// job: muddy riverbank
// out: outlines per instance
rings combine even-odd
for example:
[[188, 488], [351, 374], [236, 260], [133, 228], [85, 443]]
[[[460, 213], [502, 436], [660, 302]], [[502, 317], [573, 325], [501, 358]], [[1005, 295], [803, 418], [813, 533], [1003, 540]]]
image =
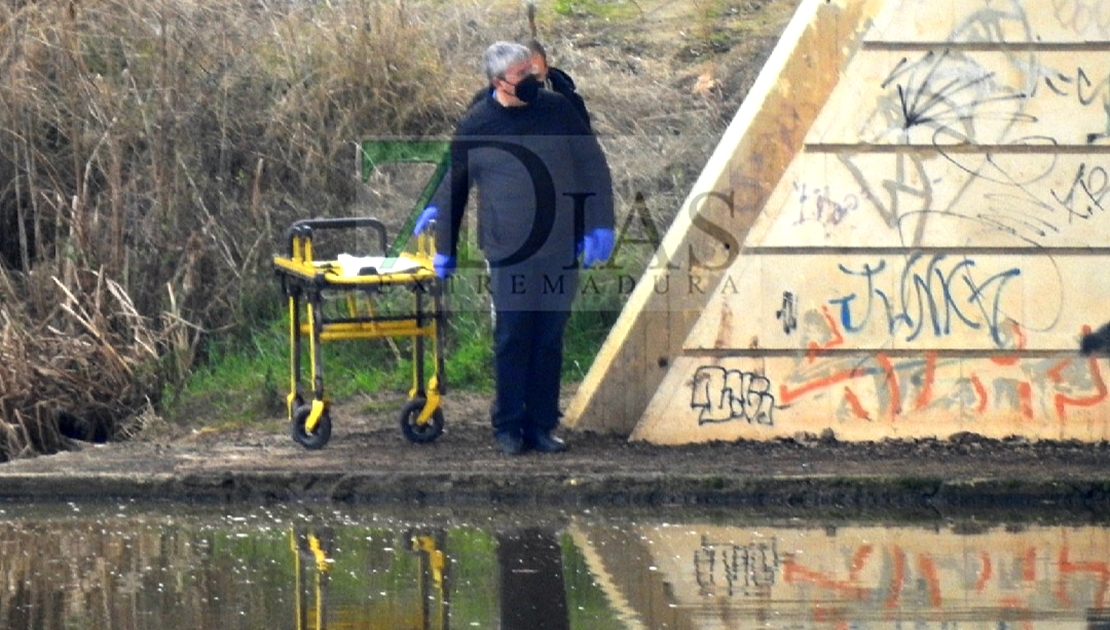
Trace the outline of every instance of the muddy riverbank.
[[495, 451], [485, 419], [473, 411], [483, 403], [460, 396], [446, 402], [447, 430], [436, 442], [421, 445], [406, 442], [386, 404], [371, 412], [364, 402], [335, 410], [334, 433], [326, 448], [310, 452], [293, 442], [280, 418], [245, 429], [195, 430], [152, 425], [133, 441], [100, 445], [74, 444], [74, 450], [0, 464], [0, 500], [43, 501], [118, 499], [220, 502], [292, 502], [480, 506], [715, 506], [781, 513], [949, 515], [981, 511], [1064, 513], [1075, 517], [1110, 517], [1110, 444], [988, 439], [968, 433], [951, 439], [845, 443], [828, 436], [801, 435], [785, 440], [662, 447], [586, 432], [563, 432], [571, 448], [567, 453], [506, 456]]

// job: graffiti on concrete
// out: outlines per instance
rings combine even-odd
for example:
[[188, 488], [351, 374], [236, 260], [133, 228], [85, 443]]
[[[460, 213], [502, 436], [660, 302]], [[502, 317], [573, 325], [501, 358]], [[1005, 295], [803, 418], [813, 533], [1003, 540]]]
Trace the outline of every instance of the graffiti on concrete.
[[[1110, 407], [1104, 362], [1076, 351], [1085, 322], [1104, 322], [1108, 314], [1082, 311], [1106, 300], [1102, 285], [1090, 282], [1110, 230], [1110, 158], [1101, 144], [1110, 142], [1110, 72], [1105, 67], [1102, 35], [1110, 34], [1110, 3], [1087, 0], [1052, 0], [1051, 6], [1015, 0], [974, 0], [959, 8], [950, 29], [927, 34], [897, 25], [868, 36], [859, 56], [844, 71], [846, 89], [838, 87], [807, 138], [803, 156], [791, 164], [744, 252], [764, 259], [730, 269], [757, 276], [738, 283], [727, 273], [715, 289], [722, 304], [715, 338], [706, 333], [691, 338], [690, 347], [745, 362], [721, 367], [719, 359], [694, 362], [681, 370], [691, 386], [690, 413], [680, 389], [672, 403], [689, 425], [727, 424], [727, 430], [707, 426], [703, 434], [780, 434], [852, 423], [851, 435], [915, 434], [948, 429], [1053, 436], [1105, 436], [1105, 426], [1092, 428], [1094, 411]], [[869, 432], [861, 423], [915, 420], [916, 424]], [[742, 315], [752, 290], [764, 288], [758, 312]], [[777, 428], [745, 433], [744, 423]], [[882, 39], [891, 32], [915, 34], [908, 39]], [[1070, 40], [1053, 21], [1081, 35]]]
[[860, 202], [857, 195], [849, 193], [844, 195], [841, 201], [833, 200], [828, 186], [816, 186], [810, 187], [802, 181], [793, 183], [797, 206], [797, 218], [793, 225], [801, 225], [806, 223], [815, 222], [823, 226], [827, 237], [832, 229], [841, 224], [848, 215], [859, 208]]
[[729, 369], [719, 366], [701, 366], [696, 370], [691, 383], [691, 409], [698, 410], [698, 425], [742, 420], [755, 425], [774, 426], [773, 415], [775, 401], [770, 380], [759, 374]]
[[[1037, 43], [1038, 37], [1019, 2], [1009, 2], [1004, 12], [993, 5], [974, 12], [946, 36], [951, 45], [896, 58], [879, 84], [880, 93], [857, 133], [863, 144], [914, 148], [909, 151], [892, 149], [884, 172], [876, 172], [866, 153], [841, 152], [836, 156], [858, 185], [863, 198], [887, 227], [898, 230], [904, 246], [922, 246], [931, 217], [956, 216], [1034, 245], [1060, 230], [1059, 205], [1077, 201], [1076, 191], [1055, 190], [1062, 175], [1056, 172], [1057, 148], [1082, 138], [1089, 144], [1110, 138], [1110, 74], [1098, 67], [1088, 67], [1071, 57], [1019, 46], [1023, 42]], [[1076, 135], [1076, 121], [1070, 120], [1056, 128], [1045, 114], [1060, 109], [1052, 99], [1102, 111], [1101, 122]], [[1101, 22], [1110, 10], [1057, 1], [1053, 7], [1062, 24], [1088, 28], [1093, 20]], [[975, 181], [987, 181], [1012, 188], [1011, 194], [971, 199], [969, 193]], [[1107, 186], [1096, 166], [1083, 166], [1075, 179], [1100, 191]], [[945, 161], [962, 171], [962, 182], [945, 173]], [[977, 49], [962, 49], [957, 44], [973, 42]], [[983, 53], [991, 43], [1006, 44]], [[1080, 124], [1095, 124], [1097, 116]], [[1085, 208], [1078, 216], [1091, 216]], [[1020, 161], [1006, 158], [1020, 154]], [[1037, 190], [1035, 184], [1052, 190]]]
[[893, 284], [895, 291], [889, 295], [881, 287], [890, 285], [881, 281], [888, 270], [887, 260], [881, 259], [875, 264], [866, 263], [858, 269], [841, 264], [837, 267], [845, 277], [861, 279], [860, 290], [828, 300], [839, 308], [840, 322], [846, 332], [852, 333], [864, 330], [876, 315], [890, 336], [913, 342], [924, 333], [935, 338], [952, 334], [954, 325], [986, 332], [996, 347], [1002, 348], [1013, 339], [1005, 338], [1005, 325], [1015, 320], [1002, 310], [1004, 294], [1010, 280], [1021, 275], [1020, 269], [1011, 268], [995, 273], [984, 273], [977, 276], [976, 261], [967, 257], [949, 257], [943, 254], [928, 256], [919, 253], [911, 255], [899, 272], [891, 265], [890, 270], [899, 278]]
[[[798, 359], [788, 379], [780, 385], [777, 401], [780, 406], [787, 407], [812, 396], [837, 396], [840, 401], [836, 411], [837, 420], [894, 421], [920, 412], [937, 411], [956, 413], [969, 420], [999, 410], [1016, 411], [1021, 419], [1047, 417], [1065, 423], [1070, 409], [1094, 407], [1108, 400], [1108, 388], [1096, 356], [1063, 355], [1058, 357], [1026, 358], [1016, 355], [1026, 345], [1021, 327], [1013, 324], [1011, 333], [1015, 339], [1014, 352], [985, 357], [944, 356], [935, 350], [898, 356], [884, 351], [866, 355], [833, 351], [845, 342], [838, 322], [826, 308], [821, 320], [828, 329], [820, 333], [807, 326], [804, 330], [811, 336], [807, 356]], [[1090, 333], [1090, 327], [1085, 325], [1080, 334]]]
[[794, 292], [784, 291], [782, 298], [782, 306], [776, 313], [776, 319], [781, 321], [784, 333], [790, 335], [797, 327], [797, 305]]

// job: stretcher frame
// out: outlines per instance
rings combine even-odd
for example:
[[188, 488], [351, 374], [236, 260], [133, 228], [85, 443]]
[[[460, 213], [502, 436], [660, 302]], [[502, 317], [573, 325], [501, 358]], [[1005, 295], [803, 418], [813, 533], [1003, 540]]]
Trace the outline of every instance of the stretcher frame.
[[[424, 188], [392, 246], [387, 243], [386, 226], [373, 217], [318, 218], [295, 221], [285, 232], [286, 254], [273, 257], [273, 266], [287, 302], [289, 329], [289, 390], [285, 402], [292, 438], [307, 449], [320, 449], [331, 439], [332, 421], [324, 377], [322, 347], [325, 342], [361, 339], [408, 338], [412, 340], [412, 386], [398, 416], [403, 435], [412, 442], [425, 443], [436, 440], [445, 428], [440, 398], [445, 392], [443, 335], [446, 312], [442, 286], [433, 269], [434, 244], [428, 233], [417, 234], [414, 251], [400, 251], [409, 243], [416, 214], [424, 208], [447, 170], [447, 143], [434, 141], [376, 140], [356, 144], [361, 176], [366, 179], [375, 167], [392, 162], [430, 162], [436, 165], [435, 173]], [[321, 260], [314, 259], [313, 239], [321, 232], [330, 230], [370, 230], [375, 233], [379, 256]], [[412, 299], [410, 308], [386, 313], [376, 308], [375, 297], [387, 289], [408, 290]], [[433, 372], [428, 379], [424, 358], [431, 346]], [[308, 361], [308, 383], [301, 383], [305, 357]], [[325, 308], [325, 302], [343, 307], [338, 315]]]

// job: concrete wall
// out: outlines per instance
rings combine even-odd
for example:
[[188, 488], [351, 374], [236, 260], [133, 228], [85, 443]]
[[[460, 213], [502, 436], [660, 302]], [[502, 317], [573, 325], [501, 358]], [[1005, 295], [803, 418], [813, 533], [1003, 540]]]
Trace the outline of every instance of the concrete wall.
[[[753, 220], [709, 219], [742, 238], [740, 254], [712, 280], [715, 287], [658, 385], [631, 437], [660, 443], [767, 438], [833, 430], [839, 439], [868, 440], [890, 437], [945, 437], [964, 430], [985, 435], [1096, 441], [1110, 438], [1105, 361], [1077, 355], [1079, 335], [1110, 320], [1110, 284], [1106, 272], [1110, 227], [1110, 1], [1033, 2], [887, 0], [867, 24], [867, 11], [857, 11], [864, 44], [847, 57], [797, 150]], [[772, 137], [778, 128], [797, 133], [795, 118], [759, 122], [757, 136]], [[750, 161], [732, 162], [733, 182], [743, 182]], [[794, 99], [806, 84], [779, 74]]]
[[859, 48], [862, 33], [883, 0], [804, 0], [663, 239], [655, 267], [637, 286], [567, 411], [564, 423], [574, 428], [628, 435], [639, 421], [647, 405], [683, 349], [683, 344], [717, 285], [736, 257], [746, 233], [800, 148], [806, 134], [839, 79], [846, 60]]

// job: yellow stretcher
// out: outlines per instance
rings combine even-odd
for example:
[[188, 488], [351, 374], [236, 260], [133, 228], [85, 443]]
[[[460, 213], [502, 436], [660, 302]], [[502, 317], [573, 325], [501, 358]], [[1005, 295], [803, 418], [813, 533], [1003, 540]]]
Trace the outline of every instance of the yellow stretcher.
[[[288, 306], [290, 358], [290, 388], [285, 402], [293, 439], [307, 449], [321, 449], [330, 439], [332, 426], [322, 364], [322, 344], [329, 341], [412, 337], [413, 379], [407, 402], [401, 407], [399, 420], [404, 437], [419, 444], [434, 441], [444, 430], [444, 417], [439, 402], [445, 390], [442, 347], [445, 312], [442, 287], [432, 268], [433, 248], [431, 235], [419, 234], [414, 252], [398, 252], [407, 239], [398, 237], [392, 247], [388, 246], [385, 224], [373, 217], [312, 218], [295, 222], [285, 231], [286, 253], [272, 258]], [[421, 210], [445, 173], [446, 144], [433, 142], [378, 141], [363, 143], [358, 147], [364, 175], [383, 161], [423, 161], [437, 163], [436, 171], [413, 210]], [[315, 260], [313, 240], [327, 232], [369, 230], [377, 243], [376, 255], [340, 254], [331, 260]], [[400, 290], [412, 295], [407, 308], [378, 308], [378, 296]], [[310, 390], [302, 389], [302, 365], [304, 355], [308, 355]], [[426, 381], [425, 353], [431, 345], [433, 373]], [[406, 238], [414, 218], [410, 217], [402, 230]]]

